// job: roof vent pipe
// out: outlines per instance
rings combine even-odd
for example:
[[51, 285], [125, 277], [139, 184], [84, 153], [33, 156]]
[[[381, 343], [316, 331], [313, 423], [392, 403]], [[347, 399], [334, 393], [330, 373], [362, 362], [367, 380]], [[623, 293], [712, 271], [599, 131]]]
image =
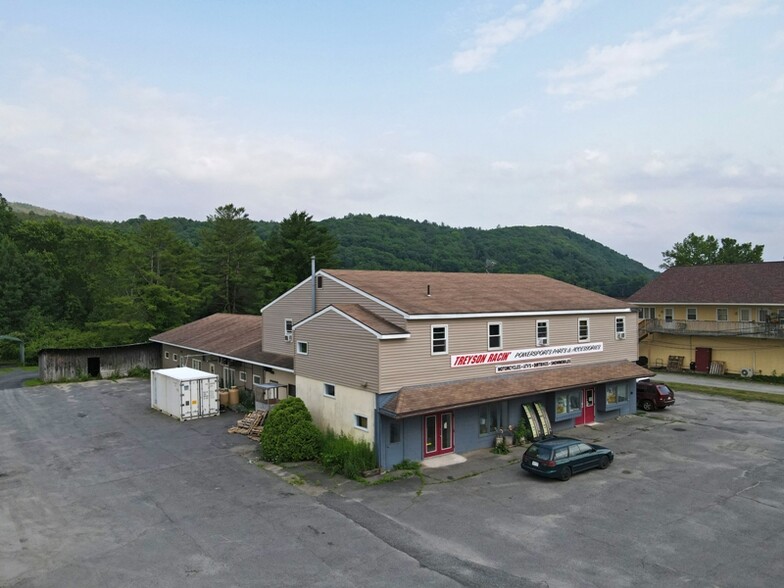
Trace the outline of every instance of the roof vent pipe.
[[316, 314], [316, 260], [315, 255], [311, 255], [311, 266], [312, 288], [312, 314]]
[[431, 287], [428, 283], [427, 288], [427, 296], [430, 297], [431, 295]]

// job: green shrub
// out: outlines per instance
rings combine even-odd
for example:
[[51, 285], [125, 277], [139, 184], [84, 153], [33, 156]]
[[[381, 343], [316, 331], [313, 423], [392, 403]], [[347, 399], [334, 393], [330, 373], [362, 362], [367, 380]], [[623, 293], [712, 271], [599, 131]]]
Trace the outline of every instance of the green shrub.
[[282, 401], [272, 409], [266, 419], [260, 439], [260, 449], [262, 459], [274, 463], [313, 460], [320, 454], [322, 443], [322, 434], [312, 421], [312, 417], [304, 403], [300, 398], [290, 397]]
[[376, 456], [369, 442], [356, 440], [344, 433], [338, 434], [329, 429], [324, 437], [324, 442], [320, 458], [321, 463], [327, 472], [331, 474], [339, 473], [347, 478], [354, 479], [360, 478], [363, 472], [376, 467]]
[[150, 378], [150, 368], [144, 368], [139, 366], [135, 366], [128, 371], [128, 377], [143, 378]]
[[255, 395], [253, 390], [249, 390], [244, 388], [239, 388], [239, 404], [244, 408], [249, 411], [255, 410]]
[[526, 418], [523, 417], [519, 422], [517, 427], [514, 431], [514, 445], [522, 445], [527, 441], [533, 438], [530, 428], [530, 426]]

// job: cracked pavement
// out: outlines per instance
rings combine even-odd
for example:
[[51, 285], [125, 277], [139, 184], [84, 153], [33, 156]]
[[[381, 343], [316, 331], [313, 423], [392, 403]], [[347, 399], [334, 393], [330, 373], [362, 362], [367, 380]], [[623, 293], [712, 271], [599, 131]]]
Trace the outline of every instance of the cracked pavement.
[[0, 390], [0, 586], [16, 586], [382, 586], [778, 586], [784, 573], [780, 552], [784, 531], [784, 407], [677, 392], [678, 403], [666, 411], [630, 416], [568, 434], [612, 447], [617, 457], [609, 470], [584, 472], [565, 483], [525, 475], [518, 466], [522, 448], [502, 457], [486, 451], [473, 452], [466, 463], [424, 471], [423, 475], [372, 486], [326, 475], [311, 464], [290, 464], [283, 467], [256, 464], [254, 444], [244, 437], [226, 434], [237, 414], [181, 423], [151, 410], [146, 380], [121, 380]]

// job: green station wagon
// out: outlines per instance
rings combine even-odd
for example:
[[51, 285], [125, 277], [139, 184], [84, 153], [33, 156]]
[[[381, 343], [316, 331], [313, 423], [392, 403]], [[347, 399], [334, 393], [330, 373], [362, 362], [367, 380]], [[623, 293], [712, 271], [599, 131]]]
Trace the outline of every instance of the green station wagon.
[[578, 439], [562, 437], [552, 437], [533, 443], [526, 451], [522, 459], [521, 468], [535, 474], [565, 481], [571, 479], [571, 474], [594, 468], [606, 469], [613, 460], [614, 454], [610, 449], [597, 445], [589, 444]]

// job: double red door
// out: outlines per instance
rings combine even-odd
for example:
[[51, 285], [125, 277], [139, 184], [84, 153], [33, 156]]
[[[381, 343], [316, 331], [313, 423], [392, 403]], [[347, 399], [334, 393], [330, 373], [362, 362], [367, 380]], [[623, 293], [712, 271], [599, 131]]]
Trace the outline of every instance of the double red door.
[[454, 451], [454, 436], [453, 413], [448, 412], [426, 415], [424, 418], [424, 453], [425, 457], [429, 457], [442, 454], [449, 453]]

